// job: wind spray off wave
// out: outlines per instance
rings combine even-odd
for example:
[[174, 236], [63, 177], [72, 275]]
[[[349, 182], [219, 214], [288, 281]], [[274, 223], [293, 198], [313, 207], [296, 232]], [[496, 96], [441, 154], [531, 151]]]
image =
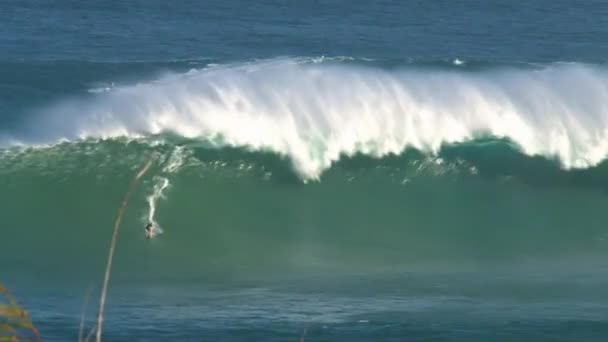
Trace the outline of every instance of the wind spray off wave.
[[469, 141], [481, 136], [505, 137], [518, 145], [525, 154], [558, 157], [564, 167], [588, 167], [598, 164], [608, 153], [608, 71], [605, 67], [576, 64], [557, 64], [538, 69], [508, 69], [477, 71], [418, 70], [414, 68], [391, 70], [340, 63], [292, 59], [284, 59], [241, 65], [216, 67], [169, 75], [154, 81], [116, 87], [105, 93], [91, 95], [85, 99], [68, 100], [47, 109], [29, 126], [28, 134], [15, 138], [24, 143], [53, 143], [59, 141], [92, 138], [137, 137], [168, 133], [191, 139], [199, 139], [216, 145], [244, 147], [253, 150], [268, 150], [290, 158], [297, 173], [304, 179], [315, 179], [343, 155], [364, 154], [376, 157], [403, 152], [408, 147], [435, 154], [442, 145]]

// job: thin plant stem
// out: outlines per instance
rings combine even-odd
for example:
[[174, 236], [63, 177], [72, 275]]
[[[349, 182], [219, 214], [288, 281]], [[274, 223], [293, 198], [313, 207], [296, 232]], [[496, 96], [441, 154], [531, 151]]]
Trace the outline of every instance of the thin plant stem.
[[81, 318], [79, 330], [79, 337], [78, 341], [80, 342], [84, 342], [83, 338], [86, 314], [86, 310], [88, 305], [88, 303], [92, 289], [92, 286], [89, 286], [85, 295], [84, 302], [82, 308], [81, 314]]
[[124, 197], [121, 207], [119, 209], [114, 225], [112, 238], [107, 261], [103, 285], [100, 297], [99, 309], [97, 318], [96, 341], [101, 342], [102, 329], [103, 323], [103, 315], [104, 309], [110, 277], [113, 257], [119, 229], [122, 218], [126, 210], [131, 193], [134, 191], [140, 179], [148, 170], [152, 164], [152, 160], [148, 158], [148, 160], [136, 175]]

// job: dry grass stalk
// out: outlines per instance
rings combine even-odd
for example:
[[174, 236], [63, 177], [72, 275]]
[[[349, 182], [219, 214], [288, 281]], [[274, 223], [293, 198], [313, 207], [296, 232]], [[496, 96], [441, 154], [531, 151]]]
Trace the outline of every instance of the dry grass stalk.
[[84, 301], [82, 308], [81, 314], [81, 318], [79, 330], [79, 337], [78, 341], [80, 342], [84, 342], [84, 331], [86, 314], [86, 310], [88, 306], [88, 303], [92, 289], [92, 286], [89, 286], [85, 296]]
[[102, 290], [101, 292], [99, 308], [97, 319], [96, 340], [97, 342], [101, 342], [102, 329], [103, 323], [103, 314], [111, 272], [112, 261], [121, 220], [127, 207], [130, 196], [135, 189], [139, 181], [148, 170], [152, 164], [152, 160], [150, 158], [140, 170], [135, 177], [125, 195], [114, 224], [113, 233], [107, 261], [106, 268]]

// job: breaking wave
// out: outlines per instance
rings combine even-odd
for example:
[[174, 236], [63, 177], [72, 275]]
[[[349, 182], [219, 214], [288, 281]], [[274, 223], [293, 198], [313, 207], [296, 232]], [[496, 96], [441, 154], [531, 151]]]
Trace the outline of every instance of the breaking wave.
[[154, 80], [133, 84], [116, 85], [101, 92], [66, 100], [44, 108], [17, 133], [4, 139], [5, 144], [47, 144], [85, 139], [136, 138], [170, 134], [219, 146], [237, 147], [255, 151], [270, 151], [289, 158], [299, 176], [306, 180], [316, 179], [342, 156], [361, 154], [377, 157], [400, 153], [410, 148], [434, 155], [445, 145], [489, 137], [510, 140], [526, 155], [559, 159], [564, 168], [585, 168], [599, 164], [608, 153], [608, 68], [579, 64], [555, 64], [537, 68], [506, 68], [472, 71], [460, 66], [455, 71], [429, 68], [384, 68], [341, 61], [291, 58], [209, 67], [178, 74], [169, 74]]

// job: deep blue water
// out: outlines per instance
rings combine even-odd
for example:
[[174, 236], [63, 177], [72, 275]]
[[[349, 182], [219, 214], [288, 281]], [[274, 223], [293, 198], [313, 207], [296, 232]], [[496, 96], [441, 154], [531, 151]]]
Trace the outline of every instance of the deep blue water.
[[604, 61], [608, 47], [604, 44], [608, 29], [606, 16], [607, 6], [604, 1], [589, 1], [583, 5], [565, 1], [534, 0], [523, 5], [505, 1], [478, 2], [474, 1], [443, 2], [409, 1], [382, 1], [371, 3], [364, 1], [316, 1], [312, 3], [280, 3], [269, 1], [233, 1], [228, 3], [184, 1], [177, 5], [159, 1], [137, 1], [82, 3], [78, 1], [4, 1], [1, 17], [3, 61], [71, 61], [75, 62], [89, 61], [106, 62], [149, 61], [164, 62], [210, 58], [239, 61], [254, 58], [266, 58], [284, 55], [301, 56], [338, 55], [401, 60], [460, 58], [489, 61], [520, 61], [533, 62], [578, 61], [593, 62]]
[[[301, 341], [354, 341], [604, 341], [608, 336], [608, 273], [603, 266], [608, 246], [603, 227], [605, 195], [608, 76], [608, 1], [343, 1], [73, 1], [5, 0], [0, 3], [0, 208], [0, 281], [12, 290], [30, 313], [45, 342], [76, 340], [81, 309], [87, 288], [94, 283], [86, 324], [91, 329], [112, 220], [132, 173], [150, 149], [163, 160], [137, 193], [118, 248], [104, 331], [105, 341]], [[515, 141], [522, 151], [486, 143], [442, 152], [440, 159], [386, 157], [407, 147], [433, 153], [437, 142], [459, 144], [479, 132]], [[153, 196], [165, 234], [148, 245], [137, 229], [147, 215], [146, 196]], [[353, 152], [389, 160], [349, 159], [335, 167], [339, 155]], [[60, 143], [69, 143], [41, 150], [15, 151], [16, 146]], [[218, 140], [235, 150], [212, 150], [206, 144]], [[129, 145], [120, 139], [143, 137], [145, 147]], [[152, 194], [166, 180], [171, 184], [163, 198]], [[400, 131], [392, 125], [402, 120], [418, 128]], [[156, 147], [158, 136], [169, 141], [169, 147]], [[411, 119], [412, 112], [429, 114]]]

